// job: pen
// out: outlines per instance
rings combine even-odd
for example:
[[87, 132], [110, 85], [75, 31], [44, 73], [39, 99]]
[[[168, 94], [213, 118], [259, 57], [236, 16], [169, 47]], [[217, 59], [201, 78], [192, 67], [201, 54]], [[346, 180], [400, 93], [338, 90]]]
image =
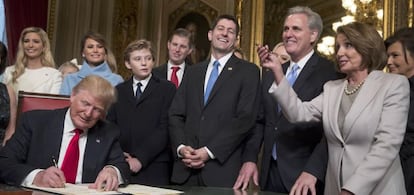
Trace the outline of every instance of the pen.
[[52, 160], [53, 164], [56, 168], [59, 168], [56, 160], [54, 156], [52, 156]]

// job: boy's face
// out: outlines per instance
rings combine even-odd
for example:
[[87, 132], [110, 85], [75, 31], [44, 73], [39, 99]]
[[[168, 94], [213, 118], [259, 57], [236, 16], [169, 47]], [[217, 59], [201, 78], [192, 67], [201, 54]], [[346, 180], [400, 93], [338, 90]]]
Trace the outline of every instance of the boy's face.
[[130, 53], [130, 56], [129, 61], [125, 61], [125, 66], [133, 72], [134, 76], [137, 80], [143, 80], [148, 77], [151, 73], [154, 64], [154, 60], [149, 49], [142, 49], [140, 50], [136, 50]]

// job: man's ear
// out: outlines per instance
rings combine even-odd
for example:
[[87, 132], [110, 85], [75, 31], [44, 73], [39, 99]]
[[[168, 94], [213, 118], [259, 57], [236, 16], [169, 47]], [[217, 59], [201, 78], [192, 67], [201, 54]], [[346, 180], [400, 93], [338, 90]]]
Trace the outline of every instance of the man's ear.
[[315, 44], [319, 34], [317, 31], [312, 31], [311, 34], [311, 43]]

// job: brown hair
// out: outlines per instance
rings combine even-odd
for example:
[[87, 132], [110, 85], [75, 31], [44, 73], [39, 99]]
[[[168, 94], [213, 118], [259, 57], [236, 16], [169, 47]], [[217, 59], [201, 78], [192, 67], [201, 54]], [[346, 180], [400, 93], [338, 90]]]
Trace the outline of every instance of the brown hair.
[[177, 36], [185, 38], [187, 38], [189, 42], [189, 47], [190, 49], [194, 47], [194, 44], [192, 40], [192, 36], [191, 32], [186, 29], [182, 28], [178, 28], [175, 30], [174, 31], [169, 38], [168, 42], [172, 42], [171, 41], [173, 37], [173, 36]]
[[[378, 33], [375, 28], [369, 25], [358, 22], [354, 22], [338, 27], [337, 34], [342, 34], [346, 36], [349, 41], [353, 46], [358, 53], [362, 56], [361, 68], [367, 68], [369, 73], [373, 70], [382, 70], [385, 66], [387, 61], [387, 57], [385, 48], [382, 37]], [[338, 47], [335, 44], [335, 55], [338, 51]]]
[[410, 28], [406, 27], [408, 28], [403, 28], [399, 30], [385, 40], [385, 46], [387, 50], [388, 48], [388, 47], [397, 42], [400, 42], [402, 46], [404, 58], [406, 63], [408, 63], [407, 55], [407, 51], [410, 56], [414, 58], [414, 28]]
[[151, 42], [144, 39], [139, 39], [141, 40], [136, 40], [130, 43], [127, 47], [124, 52], [124, 60], [125, 62], [129, 61], [130, 57], [130, 54], [134, 51], [138, 50], [147, 49], [149, 50], [153, 59], [153, 61], [155, 61], [155, 57], [154, 53], [155, 53], [153, 49], [152, 50], [152, 46]]
[[239, 24], [236, 18], [237, 17], [231, 16], [233, 15], [224, 14], [219, 16], [213, 21], [210, 31], [211, 30], [213, 30], [217, 25], [220, 20], [225, 19], [230, 20], [234, 22], [236, 26], [236, 36], [238, 35], [239, 31]]

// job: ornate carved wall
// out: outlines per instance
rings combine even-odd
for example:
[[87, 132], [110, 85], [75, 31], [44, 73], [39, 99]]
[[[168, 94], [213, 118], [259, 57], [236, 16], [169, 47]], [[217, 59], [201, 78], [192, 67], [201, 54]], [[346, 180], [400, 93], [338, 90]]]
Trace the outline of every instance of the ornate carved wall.
[[[105, 36], [116, 56], [120, 73], [125, 77], [129, 76], [129, 72], [124, 69], [122, 53], [127, 44], [134, 39], [145, 38], [152, 42], [157, 54], [156, 65], [165, 63], [167, 59], [167, 39], [172, 30], [181, 24], [183, 18], [193, 13], [203, 16], [209, 25], [201, 27], [208, 29], [211, 22], [216, 16], [224, 13], [237, 15], [240, 19], [241, 28], [240, 41], [240, 46], [251, 61], [255, 61], [255, 43], [264, 43], [272, 46], [281, 40], [282, 24], [287, 8], [297, 5], [305, 5], [310, 7], [320, 14], [324, 22], [325, 26], [322, 36], [326, 34], [333, 34], [330, 24], [344, 15], [340, 0], [333, 1], [321, 0], [298, 0], [294, 1], [278, 0], [159, 0], [86, 0], [49, 0], [49, 17], [48, 32], [52, 41], [52, 49], [58, 64], [76, 57], [80, 64], [80, 40], [84, 33], [91, 29], [99, 32]], [[386, 29], [384, 36], [399, 28], [413, 24], [413, 0], [384, 0], [384, 20]], [[201, 37], [207, 37], [207, 34], [200, 34]]]
[[119, 0], [115, 2], [114, 9], [114, 15], [112, 37], [112, 47], [118, 66], [118, 73], [126, 77], [130, 76], [130, 71], [124, 66], [123, 53], [124, 50], [130, 42], [136, 39], [137, 35], [137, 28], [139, 19], [138, 18], [138, 14], [137, 10], [139, 10], [139, 6], [138, 1], [134, 0]]

